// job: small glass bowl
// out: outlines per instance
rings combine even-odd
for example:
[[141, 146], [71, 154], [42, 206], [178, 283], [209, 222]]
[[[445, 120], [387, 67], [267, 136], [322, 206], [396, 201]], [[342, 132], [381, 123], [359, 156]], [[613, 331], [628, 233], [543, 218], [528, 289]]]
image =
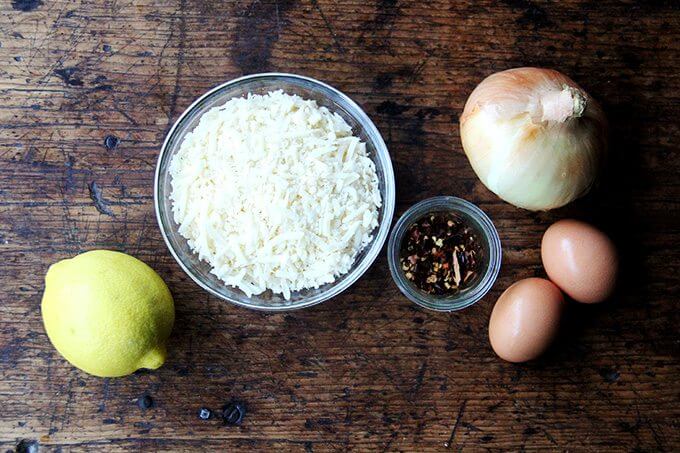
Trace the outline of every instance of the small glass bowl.
[[[444, 312], [448, 312], [460, 310], [470, 306], [477, 302], [490, 290], [497, 278], [501, 265], [502, 249], [498, 234], [493, 224], [487, 215], [475, 205], [465, 200], [450, 196], [440, 196], [421, 201], [407, 210], [397, 222], [391, 233], [388, 244], [388, 263], [393, 279], [402, 293], [413, 302], [427, 309]], [[426, 215], [434, 212], [451, 212], [462, 218], [479, 236], [483, 253], [482, 270], [473, 285], [447, 297], [427, 294], [419, 289], [405, 277], [400, 265], [400, 249], [405, 234], [409, 227]]]
[[[199, 285], [211, 294], [237, 305], [257, 310], [282, 311], [307, 307], [320, 303], [339, 294], [350, 286], [364, 274], [375, 260], [388, 236], [395, 205], [395, 182], [391, 160], [385, 142], [376, 127], [363, 110], [347, 96], [334, 88], [315, 79], [292, 74], [278, 73], [265, 73], [251, 75], [232, 80], [209, 91], [193, 102], [175, 123], [168, 133], [159, 155], [154, 182], [154, 199], [157, 219], [164, 239], [170, 251], [183, 270]], [[248, 297], [241, 290], [227, 285], [211, 273], [211, 266], [191, 250], [186, 240], [180, 234], [172, 213], [171, 190], [171, 178], [168, 168], [173, 156], [177, 153], [186, 134], [195, 128], [203, 114], [215, 106], [222, 105], [232, 98], [244, 96], [249, 93], [265, 94], [276, 89], [312, 100], [343, 117], [352, 128], [354, 134], [366, 143], [368, 156], [375, 163], [382, 203], [378, 213], [379, 226], [373, 231], [373, 238], [358, 255], [349, 271], [330, 283], [317, 288], [292, 292], [289, 300], [270, 291]]]

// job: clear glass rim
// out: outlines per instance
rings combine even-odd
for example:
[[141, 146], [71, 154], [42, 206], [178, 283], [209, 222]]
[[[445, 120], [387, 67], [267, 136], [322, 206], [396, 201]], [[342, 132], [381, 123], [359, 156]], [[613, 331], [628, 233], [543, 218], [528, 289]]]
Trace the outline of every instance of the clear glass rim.
[[[489, 217], [478, 207], [472, 203], [460, 198], [451, 196], [439, 196], [423, 200], [410, 207], [398, 220], [390, 235], [388, 246], [388, 265], [393, 279], [400, 290], [409, 300], [427, 309], [443, 312], [450, 312], [464, 309], [474, 304], [486, 295], [495, 282], [500, 271], [502, 256], [502, 249], [499, 236], [495, 227]], [[486, 242], [489, 253], [489, 264], [484, 274], [477, 284], [469, 290], [450, 297], [441, 297], [431, 296], [417, 290], [405, 277], [399, 267], [399, 250], [404, 234], [409, 226], [423, 215], [437, 210], [454, 212], [474, 223]]]
[[[230, 80], [211, 89], [199, 97], [180, 115], [166, 135], [158, 157], [154, 179], [154, 202], [156, 217], [164, 242], [175, 260], [189, 277], [204, 290], [217, 297], [236, 305], [255, 310], [273, 312], [296, 310], [313, 306], [335, 297], [351, 286], [367, 271], [377, 258], [388, 236], [394, 213], [396, 192], [395, 181], [392, 163], [387, 147], [378, 129], [359, 105], [342, 92], [323, 82], [309, 77], [287, 73], [270, 72], [249, 75]], [[260, 304], [253, 304], [236, 299], [215, 290], [194, 273], [177, 252], [168, 236], [169, 225], [166, 225], [162, 212], [162, 201], [159, 196], [161, 179], [161, 168], [175, 134], [183, 124], [205, 100], [218, 93], [239, 84], [254, 81], [260, 79], [286, 79], [307, 84], [331, 97], [335, 97], [343, 101], [357, 121], [369, 136], [375, 148], [376, 159], [380, 160], [383, 171], [385, 192], [382, 201], [384, 208], [383, 218], [366, 253], [356, 267], [339, 283], [296, 304], [267, 306]]]

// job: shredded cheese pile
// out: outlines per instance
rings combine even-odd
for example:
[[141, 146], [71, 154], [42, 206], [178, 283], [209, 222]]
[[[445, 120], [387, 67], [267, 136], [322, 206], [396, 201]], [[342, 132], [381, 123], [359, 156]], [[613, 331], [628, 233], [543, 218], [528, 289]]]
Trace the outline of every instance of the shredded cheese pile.
[[367, 155], [365, 143], [353, 136], [351, 128], [344, 119], [314, 101], [277, 91], [262, 95], [249, 94], [246, 98], [235, 98], [206, 112], [193, 131], [186, 135], [169, 167], [172, 180], [171, 200], [174, 218], [179, 226], [179, 232], [201, 259], [209, 263], [215, 275], [227, 284], [241, 289], [248, 297], [270, 290], [289, 299], [292, 291], [321, 286], [348, 272], [358, 253], [370, 242], [374, 228], [378, 226], [378, 211], [381, 201], [375, 164]]

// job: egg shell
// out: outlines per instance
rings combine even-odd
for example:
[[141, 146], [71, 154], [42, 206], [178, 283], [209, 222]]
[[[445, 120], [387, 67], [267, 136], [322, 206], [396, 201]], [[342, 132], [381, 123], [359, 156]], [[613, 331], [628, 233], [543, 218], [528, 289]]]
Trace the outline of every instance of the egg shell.
[[523, 362], [534, 359], [542, 354], [550, 345], [558, 333], [560, 320], [565, 304], [563, 296], [559, 289], [550, 281], [539, 278], [529, 278], [517, 282], [512, 285], [500, 296], [493, 309], [489, 324], [489, 338], [493, 349], [500, 358], [510, 362]]
[[616, 278], [618, 270], [618, 259], [614, 244], [604, 233], [587, 223], [571, 219], [565, 219], [557, 222], [548, 228], [543, 237], [541, 249], [541, 254], [544, 267], [550, 279], [561, 289], [574, 300], [584, 303], [597, 303], [606, 300], [612, 293], [616, 284]]

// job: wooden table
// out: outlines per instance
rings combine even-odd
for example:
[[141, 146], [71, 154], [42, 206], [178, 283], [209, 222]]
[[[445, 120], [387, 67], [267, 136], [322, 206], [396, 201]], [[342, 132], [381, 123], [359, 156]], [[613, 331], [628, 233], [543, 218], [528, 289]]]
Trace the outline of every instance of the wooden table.
[[[553, 1], [382, 1], [283, 0], [128, 2], [124, 1], [2, 0], [0, 16], [0, 265], [0, 447], [5, 450], [38, 442], [42, 451], [406, 451], [507, 449], [511, 450], [674, 451], [680, 450], [680, 372], [678, 299], [680, 260], [679, 118], [680, 114], [680, 13], [677, 2]], [[491, 293], [475, 307], [446, 315], [418, 309], [401, 295], [390, 278], [384, 252], [361, 280], [338, 298], [307, 310], [278, 314], [253, 313], [208, 296], [182, 272], [165, 247], [154, 217], [152, 183], [155, 161], [166, 131], [192, 100], [215, 85], [246, 73], [281, 71], [310, 75], [338, 87], [365, 108], [387, 140], [397, 177], [397, 216], [416, 201], [438, 194], [458, 195], [479, 204], [496, 222], [505, 251], [501, 275]], [[570, 75], [602, 102], [611, 123], [611, 159], [598, 191], [569, 207], [549, 213], [530, 213], [503, 203], [477, 180], [461, 149], [457, 123], [468, 93], [493, 71], [524, 65], [553, 67]], [[176, 299], [177, 321], [163, 368], [118, 379], [98, 379], [71, 367], [51, 346], [42, 326], [39, 306], [47, 267], [55, 261], [96, 248], [117, 249], [146, 260], [167, 281]], [[514, 281], [529, 276], [544, 276], [539, 254], [540, 235], [552, 221], [571, 216], [593, 221], [615, 237], [624, 258], [623, 281], [615, 300], [600, 306], [570, 306], [565, 334], [543, 359], [523, 366], [504, 363], [493, 354], [487, 339], [487, 322], [496, 297]], [[196, 417], [201, 406], [217, 409], [234, 398], [246, 402], [248, 410], [242, 427], [228, 427]], [[135, 400], [146, 393], [154, 399], [153, 408], [141, 410]]]

